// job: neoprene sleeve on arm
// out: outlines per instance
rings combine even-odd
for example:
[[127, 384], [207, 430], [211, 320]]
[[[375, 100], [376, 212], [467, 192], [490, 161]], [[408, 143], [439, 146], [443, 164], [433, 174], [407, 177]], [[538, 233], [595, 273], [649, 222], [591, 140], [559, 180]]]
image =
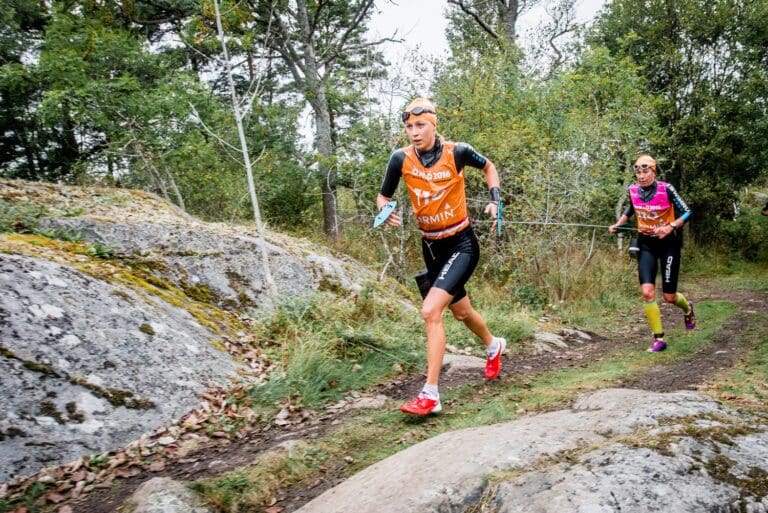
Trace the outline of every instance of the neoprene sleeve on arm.
[[684, 222], [692, 215], [692, 212], [685, 202], [676, 190], [671, 184], [667, 184], [667, 194], [671, 199], [676, 210], [679, 214], [678, 219]]
[[397, 190], [402, 173], [402, 167], [405, 160], [405, 156], [402, 150], [398, 149], [393, 152], [389, 161], [384, 179], [380, 189], [380, 194], [387, 198], [392, 198]]
[[623, 213], [623, 215], [627, 217], [628, 219], [632, 217], [634, 214], [634, 207], [632, 203], [632, 199], [628, 189], [627, 194], [628, 206]]
[[454, 159], [457, 171], [468, 165], [478, 169], [484, 169], [485, 166], [488, 159], [484, 156], [476, 151], [474, 149], [471, 145], [464, 143], [457, 143], [454, 148]]

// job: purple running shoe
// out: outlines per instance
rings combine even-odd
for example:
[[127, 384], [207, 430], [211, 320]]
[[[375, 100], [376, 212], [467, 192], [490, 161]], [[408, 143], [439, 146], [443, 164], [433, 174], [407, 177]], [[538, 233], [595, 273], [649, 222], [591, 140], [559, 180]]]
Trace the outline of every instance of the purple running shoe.
[[694, 311], [694, 303], [691, 301], [689, 301], [690, 311], [689, 313], [684, 315], [684, 318], [686, 330], [693, 330], [696, 325], [696, 317]]
[[652, 344], [647, 348], [647, 352], [660, 352], [666, 349], [666, 344], [663, 340], [656, 338], [654, 338], [654, 340]]

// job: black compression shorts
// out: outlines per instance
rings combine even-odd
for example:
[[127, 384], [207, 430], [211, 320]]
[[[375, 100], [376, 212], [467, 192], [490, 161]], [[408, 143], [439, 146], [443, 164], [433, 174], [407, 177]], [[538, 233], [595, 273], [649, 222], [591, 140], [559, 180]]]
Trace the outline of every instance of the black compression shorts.
[[453, 296], [452, 304], [457, 302], [467, 295], [464, 286], [471, 276], [475, 269], [479, 260], [480, 252], [479, 244], [472, 228], [468, 227], [460, 232], [447, 238], [435, 240], [422, 239], [422, 252], [431, 286], [444, 290]]
[[662, 239], [655, 237], [640, 235], [639, 240], [638, 270], [640, 284], [655, 284], [659, 263], [662, 271], [662, 289], [664, 293], [671, 294], [676, 293], [681, 259], [681, 242], [676, 232]]

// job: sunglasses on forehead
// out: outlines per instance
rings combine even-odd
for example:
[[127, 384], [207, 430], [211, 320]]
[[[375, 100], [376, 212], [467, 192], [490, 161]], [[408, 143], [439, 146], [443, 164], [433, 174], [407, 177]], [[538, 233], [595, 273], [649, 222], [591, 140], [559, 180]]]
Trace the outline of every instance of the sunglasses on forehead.
[[636, 164], [633, 166], [635, 170], [642, 170], [655, 169], [655, 165], [651, 164], [644, 163], [642, 164]]
[[425, 108], [420, 107], [416, 107], [409, 111], [405, 111], [401, 113], [401, 118], [403, 122], [407, 121], [411, 115], [417, 116], [426, 113], [430, 113], [435, 114], [435, 111]]

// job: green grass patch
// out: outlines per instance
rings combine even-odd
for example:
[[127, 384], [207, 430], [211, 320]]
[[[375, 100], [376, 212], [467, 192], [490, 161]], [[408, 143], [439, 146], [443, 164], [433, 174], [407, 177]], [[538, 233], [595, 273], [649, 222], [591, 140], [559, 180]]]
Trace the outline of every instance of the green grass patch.
[[30, 513], [42, 512], [44, 508], [40, 503], [40, 498], [45, 494], [51, 491], [54, 485], [46, 483], [41, 483], [37, 482], [28, 487], [24, 492], [23, 496], [16, 500], [12, 501], [5, 499], [0, 500], [0, 513], [23, 511], [22, 506]]
[[768, 290], [768, 262], [749, 262], [735, 255], [725, 253], [712, 249], [696, 247], [692, 249], [692, 256], [690, 264], [686, 264], [685, 274], [707, 277], [707, 284], [714, 287], [730, 289], [731, 288], [764, 291]]
[[[264, 405], [301, 397], [301, 405], [311, 407], [327, 401], [337, 400], [350, 391], [364, 389], [402, 372], [416, 372], [425, 368], [426, 362], [424, 325], [418, 311], [405, 309], [383, 297], [372, 284], [358, 293], [349, 293], [345, 296], [320, 292], [311, 297], [288, 301], [277, 307], [274, 312], [258, 320], [260, 346], [267, 348], [279, 367], [264, 385], [253, 390], [252, 399]], [[531, 337], [535, 323], [526, 313], [510, 311], [502, 302], [481, 299], [475, 306], [482, 312], [494, 334], [505, 337], [512, 343]], [[449, 343], [461, 348], [470, 347], [481, 355], [485, 346], [463, 325], [446, 312], [445, 325]]]
[[623, 279], [613, 287], [599, 289], [592, 298], [582, 298], [578, 300], [555, 305], [551, 312], [562, 318], [563, 322], [569, 325], [591, 330], [600, 330], [606, 328], [610, 322], [614, 321], [613, 327], [619, 326], [623, 321], [617, 316], [606, 313], [627, 313], [637, 309], [640, 301], [639, 286], [636, 282], [635, 276], [631, 273], [626, 273], [632, 280], [631, 286]]
[[768, 315], [764, 312], [757, 312], [753, 315], [751, 323], [740, 331], [740, 336], [744, 338], [744, 343], [756, 347], [750, 353], [740, 360], [738, 365], [720, 374], [713, 379], [706, 391], [718, 399], [737, 407], [768, 411]]
[[325, 401], [337, 400], [351, 390], [364, 389], [398, 372], [412, 371], [425, 365], [425, 359], [421, 321], [416, 311], [405, 311], [399, 306], [378, 299], [374, 288], [370, 287], [361, 292], [338, 296], [327, 293], [318, 293], [310, 297], [290, 301], [278, 306], [272, 313], [258, 320], [256, 337], [278, 366], [267, 383], [254, 389], [252, 395], [253, 401], [264, 405], [284, 400], [301, 398], [301, 404], [306, 407], [315, 406]]
[[[331, 468], [341, 469], [342, 475], [347, 476], [421, 441], [449, 431], [515, 420], [522, 414], [555, 410], [564, 407], [579, 394], [613, 386], [658, 365], [670, 364], [692, 356], [703, 345], [711, 342], [720, 328], [738, 310], [731, 302], [701, 302], [696, 309], [701, 327], [691, 333], [675, 330], [669, 333], [670, 349], [663, 353], [650, 354], [634, 349], [608, 353], [603, 360], [592, 365], [547, 372], [527, 378], [515, 375], [513, 368], [506, 371], [514, 377], [506, 381], [485, 384], [478, 375], [478, 382], [441, 393], [445, 413], [437, 416], [417, 417], [405, 416], [398, 411], [396, 404], [390, 404], [386, 409], [372, 412], [349, 412], [345, 424], [296, 451], [281, 452], [281, 457], [272, 456], [247, 471], [251, 485], [241, 487], [249, 494], [223, 501], [220, 497], [230, 493], [232, 473], [207, 481], [197, 489], [204, 493], [209, 504], [216, 504], [219, 511], [232, 512], [246, 510], [246, 502], [250, 508], [264, 507], [275, 494], [275, 485], [264, 486], [273, 474], [282, 486], [311, 483]], [[752, 368], [756, 380], [760, 371], [763, 367]], [[765, 356], [762, 365], [767, 365]]]
[[728, 301], [705, 301], [696, 303], [696, 309], [697, 325], [695, 330], [689, 332], [681, 325], [672, 330], [667, 330], [665, 338], [669, 348], [664, 352], [648, 356], [658, 356], [659, 363], [667, 363], [668, 359], [687, 356], [695, 352], [704, 345], [710, 343], [722, 328], [729, 318], [738, 312], [738, 306]]
[[[490, 331], [496, 336], [507, 338], [508, 348], [513, 349], [519, 346], [518, 342], [532, 338], [534, 334], [537, 315], [541, 313], [533, 311], [519, 305], [515, 305], [505, 300], [504, 290], [490, 283], [479, 283], [469, 291], [473, 307], [482, 315]], [[470, 348], [475, 355], [484, 355], [484, 347], [481, 341], [461, 322], [455, 320], [449, 311], [445, 312], [444, 319], [444, 325], [446, 332], [447, 343], [461, 349]], [[421, 337], [425, 340], [423, 323], [420, 323]]]
[[321, 452], [312, 444], [298, 442], [283, 449], [274, 450], [262, 454], [248, 467], [236, 470], [211, 479], [200, 480], [192, 484], [192, 489], [204, 496], [204, 504], [224, 512], [260, 511], [274, 500], [280, 489], [290, 484], [295, 483], [319, 471], [321, 462], [326, 461], [326, 455]]
[[0, 233], [34, 234], [53, 239], [76, 243], [84, 241], [80, 231], [70, 228], [60, 228], [42, 229], [38, 228], [38, 222], [41, 218], [58, 214], [44, 205], [38, 205], [31, 203], [10, 202], [0, 198]]
[[46, 214], [47, 211], [45, 206], [23, 203], [10, 202], [6, 200], [0, 199], [0, 232], [34, 233], [37, 226], [38, 219]]
[[711, 280], [712, 286], [728, 289], [743, 289], [759, 291], [768, 291], [768, 266], [757, 264], [743, 264], [744, 270], [738, 273], [727, 275], [719, 275]]

